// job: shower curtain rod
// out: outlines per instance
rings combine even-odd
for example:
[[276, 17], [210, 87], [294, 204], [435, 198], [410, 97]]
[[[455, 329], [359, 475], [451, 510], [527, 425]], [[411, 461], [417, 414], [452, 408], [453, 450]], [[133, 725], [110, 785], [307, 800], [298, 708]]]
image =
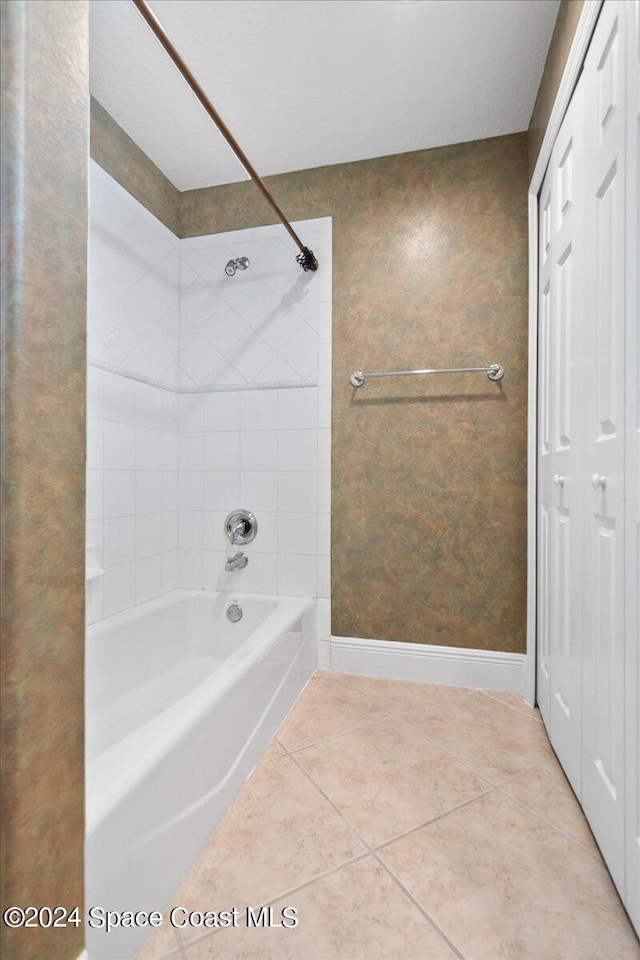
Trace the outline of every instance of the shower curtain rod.
[[300, 251], [296, 259], [305, 271], [315, 271], [319, 268], [317, 259], [311, 250], [302, 242], [272, 195], [229, 129], [191, 72], [167, 35], [160, 22], [145, 0], [131, 0], [138, 10], [177, 68], [213, 121], [256, 185], [273, 209]]

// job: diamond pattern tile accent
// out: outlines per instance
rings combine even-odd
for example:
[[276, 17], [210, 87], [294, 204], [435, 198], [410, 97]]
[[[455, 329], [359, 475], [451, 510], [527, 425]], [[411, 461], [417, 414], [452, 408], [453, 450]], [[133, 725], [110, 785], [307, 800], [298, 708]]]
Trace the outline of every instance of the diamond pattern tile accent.
[[[219, 385], [311, 381], [317, 376], [317, 335], [315, 328], [319, 299], [317, 278], [299, 270], [295, 262], [296, 248], [287, 238], [268, 236], [273, 228], [258, 228], [254, 232], [255, 239], [249, 240], [239, 230], [237, 242], [233, 242], [233, 234], [225, 234], [223, 246], [213, 246], [216, 236], [201, 238], [202, 246], [181, 248], [181, 324], [180, 385]], [[223, 272], [227, 261], [245, 255], [251, 260], [249, 269], [230, 278]], [[215, 363], [207, 364], [203, 358], [196, 360], [195, 353], [206, 349], [202, 340], [194, 342], [196, 328], [211, 345]]]
[[[180, 241], [92, 160], [91, 169], [90, 246], [88, 312], [88, 345], [89, 357], [178, 387], [217, 386], [310, 382], [318, 378], [318, 314], [320, 287], [317, 275], [301, 271], [295, 261], [297, 249], [279, 225]], [[242, 255], [250, 259], [250, 268], [231, 277], [225, 275], [225, 263]], [[318, 226], [314, 221], [304, 239], [313, 247], [319, 243]]]

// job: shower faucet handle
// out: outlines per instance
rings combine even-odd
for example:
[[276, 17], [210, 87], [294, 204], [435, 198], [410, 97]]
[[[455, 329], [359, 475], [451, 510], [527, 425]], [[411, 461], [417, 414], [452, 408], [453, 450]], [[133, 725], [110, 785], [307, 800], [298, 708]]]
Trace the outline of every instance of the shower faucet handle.
[[229, 514], [226, 518], [223, 525], [225, 534], [227, 538], [232, 545], [246, 545], [252, 542], [256, 537], [258, 530], [258, 523], [256, 517], [251, 511], [244, 509], [236, 509]]

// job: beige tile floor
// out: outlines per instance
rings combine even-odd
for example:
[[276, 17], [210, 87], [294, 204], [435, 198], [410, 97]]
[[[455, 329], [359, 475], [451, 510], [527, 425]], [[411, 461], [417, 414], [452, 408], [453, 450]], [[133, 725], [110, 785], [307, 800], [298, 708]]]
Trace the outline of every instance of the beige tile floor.
[[296, 928], [188, 929], [175, 933], [167, 923], [143, 946], [139, 960], [180, 957], [184, 960], [270, 960], [315, 958], [319, 960], [421, 960], [425, 958], [493, 958], [638, 960], [640, 949], [580, 809], [550, 747], [538, 713], [517, 696], [440, 686], [316, 672], [259, 764], [171, 902], [199, 912], [271, 904], [275, 920], [283, 907], [296, 907], [300, 923]]

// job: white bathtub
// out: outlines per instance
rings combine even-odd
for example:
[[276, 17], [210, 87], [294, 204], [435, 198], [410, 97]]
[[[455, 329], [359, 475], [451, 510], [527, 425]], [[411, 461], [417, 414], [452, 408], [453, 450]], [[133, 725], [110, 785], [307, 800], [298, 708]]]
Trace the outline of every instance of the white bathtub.
[[[313, 670], [315, 657], [313, 601], [307, 599], [180, 590], [88, 627], [86, 663], [87, 838], [86, 857], [86, 908], [97, 906], [119, 911], [163, 909], [244, 782]], [[86, 927], [89, 960], [125, 960], [134, 956], [149, 930], [116, 929], [109, 934]], [[245, 615], [238, 623], [230, 623], [225, 612], [230, 602], [239, 602]]]

